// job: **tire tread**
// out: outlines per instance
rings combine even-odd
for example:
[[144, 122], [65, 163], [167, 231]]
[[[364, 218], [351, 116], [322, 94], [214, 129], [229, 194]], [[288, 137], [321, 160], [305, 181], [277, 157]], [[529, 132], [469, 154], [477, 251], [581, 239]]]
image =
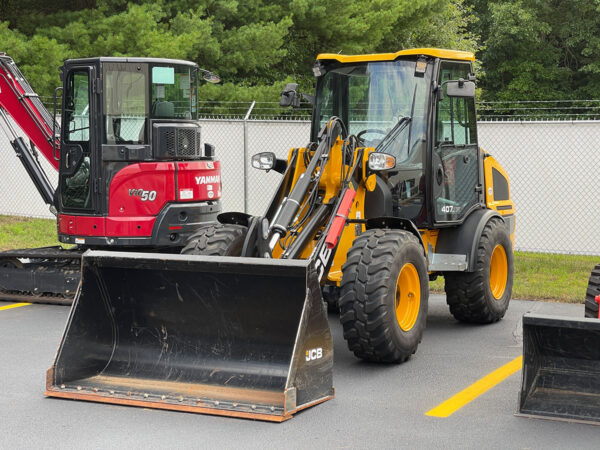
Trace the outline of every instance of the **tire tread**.
[[[404, 246], [414, 244], [422, 248], [418, 240], [412, 233], [401, 230], [378, 230], [367, 231], [356, 238], [348, 253], [346, 261], [342, 268], [343, 275], [339, 302], [340, 312], [340, 321], [343, 327], [343, 333], [349, 349], [359, 358], [376, 362], [404, 362], [415, 352], [418, 343], [407, 351], [396, 347], [392, 339], [392, 325], [397, 323], [395, 317], [389, 318], [389, 310], [386, 305], [386, 298], [389, 293], [384, 284], [392, 276], [391, 269], [396, 253]], [[426, 316], [428, 289], [420, 295], [423, 309]], [[425, 257], [423, 252], [423, 263], [426, 268]]]
[[248, 228], [241, 225], [225, 224], [213, 224], [202, 227], [190, 237], [186, 246], [182, 249], [181, 254], [203, 255], [212, 256], [222, 256], [231, 255], [232, 245], [245, 237]]
[[600, 295], [600, 263], [592, 270], [589, 280], [586, 292], [585, 307], [585, 317], [594, 318], [598, 318], [598, 314], [599, 306], [595, 299], [596, 296]]
[[[492, 236], [498, 228], [504, 229], [504, 224], [500, 219], [492, 218], [485, 226], [478, 244], [476, 270], [472, 272], [449, 272], [444, 275], [445, 283], [446, 299], [452, 315], [459, 321], [471, 323], [492, 323], [501, 319], [505, 315], [506, 307], [502, 312], [494, 311], [486, 298], [486, 291], [487, 287], [485, 278], [486, 272], [484, 265], [489, 263], [492, 254], [487, 255]], [[506, 289], [512, 289], [512, 273], [509, 273], [509, 278]]]

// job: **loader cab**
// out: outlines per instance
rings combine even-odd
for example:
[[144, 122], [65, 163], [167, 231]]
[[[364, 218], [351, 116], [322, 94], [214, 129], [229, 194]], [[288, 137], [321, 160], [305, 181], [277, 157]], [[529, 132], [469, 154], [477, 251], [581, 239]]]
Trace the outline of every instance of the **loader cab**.
[[375, 148], [377, 152], [389, 153], [396, 158], [396, 167], [379, 174], [375, 191], [366, 194], [377, 199], [367, 200], [365, 214], [369, 217], [392, 216], [410, 220], [420, 227], [441, 227], [461, 223], [472, 209], [481, 207], [480, 159], [477, 141], [474, 95], [468, 96], [456, 88], [455, 80], [470, 80], [472, 56], [459, 52], [431, 49], [418, 49], [392, 54], [366, 55], [360, 57], [328, 54], [319, 55], [314, 71], [317, 78], [311, 140], [316, 141], [318, 132], [331, 116], [338, 116], [343, 120], [349, 134], [355, 134], [362, 146]]
[[103, 215], [109, 211], [108, 186], [115, 174], [126, 166], [137, 162], [198, 160], [207, 156], [200, 146], [200, 128], [197, 122], [197, 86], [204, 71], [194, 63], [176, 60], [144, 58], [102, 58], [67, 60], [62, 68], [63, 90], [59, 183], [56, 201], [58, 211], [73, 214]]

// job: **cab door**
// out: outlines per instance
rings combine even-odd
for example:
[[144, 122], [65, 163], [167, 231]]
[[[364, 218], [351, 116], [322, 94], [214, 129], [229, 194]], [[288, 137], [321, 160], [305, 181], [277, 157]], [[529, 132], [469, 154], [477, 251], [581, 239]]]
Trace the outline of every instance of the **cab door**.
[[438, 82], [439, 89], [443, 89], [443, 98], [437, 102], [432, 163], [432, 185], [434, 221], [438, 224], [461, 222], [471, 210], [479, 206], [482, 195], [479, 166], [480, 151], [478, 146], [475, 105], [474, 97], [457, 97], [449, 96], [446, 89], [449, 81], [462, 79], [467, 81], [471, 70], [470, 64], [452, 61], [441, 61]]
[[62, 124], [59, 178], [59, 200], [61, 211], [74, 212], [91, 212], [94, 208], [93, 183], [94, 163], [94, 125], [92, 121], [94, 109], [94, 99], [92, 95], [92, 81], [95, 67], [85, 66], [79, 67], [70, 67], [65, 75], [63, 102]]

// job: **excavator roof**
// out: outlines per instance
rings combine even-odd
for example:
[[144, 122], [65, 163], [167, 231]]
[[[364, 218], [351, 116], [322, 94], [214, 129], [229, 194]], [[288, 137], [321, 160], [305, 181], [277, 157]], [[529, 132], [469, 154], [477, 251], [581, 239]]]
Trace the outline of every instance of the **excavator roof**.
[[93, 57], [91, 58], [70, 59], [65, 61], [65, 65], [82, 64], [93, 64], [98, 62], [103, 63], [146, 63], [157, 64], [180, 65], [186, 65], [194, 67], [199, 67], [196, 63], [184, 60], [169, 59], [161, 58], [130, 57]]
[[422, 55], [445, 59], [473, 61], [475, 58], [473, 52], [431, 48], [416, 48], [403, 50], [393, 53], [366, 54], [360, 55], [348, 55], [325, 53], [317, 55], [317, 61], [334, 60], [343, 63], [371, 62], [380, 61], [392, 61], [403, 56], [417, 56]]

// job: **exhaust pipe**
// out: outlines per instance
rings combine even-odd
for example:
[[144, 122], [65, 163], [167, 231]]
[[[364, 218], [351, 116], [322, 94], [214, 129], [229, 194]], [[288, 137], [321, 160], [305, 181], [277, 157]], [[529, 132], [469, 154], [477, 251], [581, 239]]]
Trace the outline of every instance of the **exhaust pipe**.
[[217, 257], [96, 251], [89, 250], [82, 257], [82, 278], [55, 361], [47, 373], [47, 396], [275, 421], [287, 420], [295, 412], [332, 398], [333, 343], [317, 276], [309, 261], [230, 257]]
[[522, 385], [520, 394], [518, 415], [531, 417], [600, 424], [600, 319], [576, 318], [526, 314], [523, 318], [523, 358]]

